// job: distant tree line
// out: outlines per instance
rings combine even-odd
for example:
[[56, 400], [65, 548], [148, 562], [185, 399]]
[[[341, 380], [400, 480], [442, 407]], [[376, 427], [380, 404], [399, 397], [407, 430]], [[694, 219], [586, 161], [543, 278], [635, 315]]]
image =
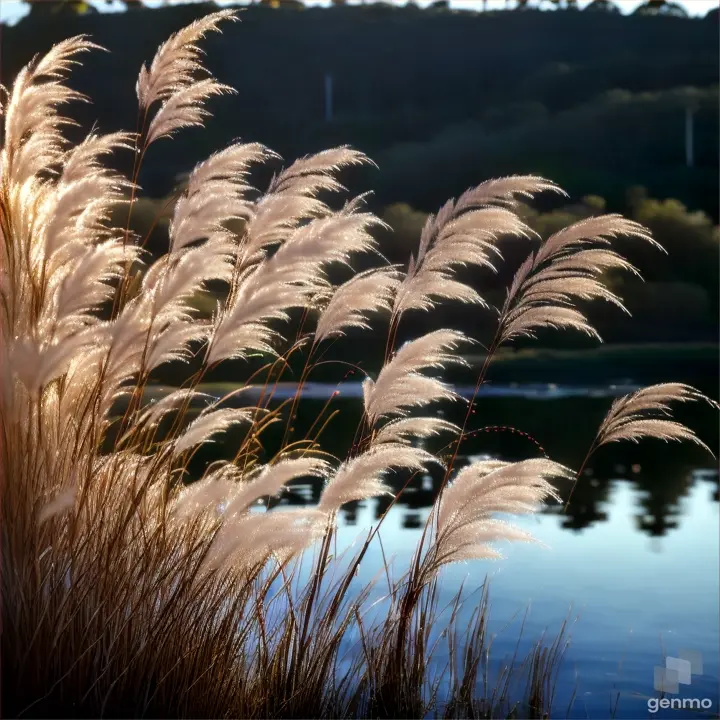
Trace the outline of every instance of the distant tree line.
[[[289, 159], [336, 144], [353, 144], [381, 163], [381, 173], [359, 178], [358, 189], [375, 188], [378, 207], [401, 201], [430, 211], [447, 197], [487, 177], [510, 172], [541, 172], [561, 183], [576, 196], [593, 193], [605, 196], [611, 209], [622, 203], [626, 186], [641, 184], [657, 197], [673, 197], [718, 219], [718, 35], [716, 23], [673, 17], [620, 16], [609, 12], [536, 12], [455, 13], [375, 6], [277, 11], [257, 4], [242, 12], [242, 20], [211, 40], [208, 55], [214, 73], [238, 90], [238, 98], [215, 101], [211, 133], [187, 133], [147, 157], [141, 182], [147, 194], [161, 197], [172, 187], [175, 177], [221, 145], [238, 137], [263, 142]], [[167, 35], [215, 6], [205, 3], [136, 10], [132, 13], [37, 16], [3, 30], [2, 82], [7, 86], [24, 62], [66, 36], [84, 32], [113, 52], [97, 54], [73, 75], [73, 85], [95, 101], [70, 110], [85, 127], [97, 121], [101, 131], [134, 128], [136, 102], [131, 91], [138, 70]], [[686, 114], [689, 103], [698, 108], [693, 115], [694, 167], [686, 167]], [[332, 121], [326, 122], [325, 77], [332, 77]], [[152, 22], [138, 22], [135, 12], [152, 13]]]
[[[83, 0], [23, 0], [31, 9], [31, 16], [62, 13], [84, 14], [97, 12], [96, 4], [104, 2], [109, 5], [114, 0], [94, 0], [90, 2]], [[680, 4], [671, 0], [648, 0], [634, 9], [634, 14], [644, 16], [657, 16], [688, 17], [687, 10]], [[578, 0], [505, 0], [505, 9], [525, 10], [533, 8], [538, 9], [552, 8], [576, 11], [580, 10]], [[620, 13], [620, 8], [611, 0], [592, 0], [582, 11], [591, 12]], [[250, 0], [250, 3], [273, 8], [304, 8], [304, 3], [300, 0]], [[436, 0], [428, 6], [431, 11], [450, 10], [449, 0]], [[141, 0], [118, 0], [129, 10], [147, 8]], [[347, 0], [330, 0], [333, 7], [341, 7], [347, 5]], [[482, 0], [482, 12], [488, 12], [488, 0]], [[413, 0], [407, 0], [406, 6], [420, 9]], [[391, 3], [377, 1], [372, 4], [379, 6], [391, 6]], [[707, 13], [717, 15], [717, 9]], [[168, 4], [168, 0], [164, 0], [164, 4]]]

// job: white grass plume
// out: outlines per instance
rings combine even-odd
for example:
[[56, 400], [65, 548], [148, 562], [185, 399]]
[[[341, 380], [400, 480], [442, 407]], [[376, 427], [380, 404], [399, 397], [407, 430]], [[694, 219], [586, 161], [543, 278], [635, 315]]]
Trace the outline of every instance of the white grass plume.
[[152, 338], [147, 344], [147, 348], [143, 371], [153, 370], [163, 364], [175, 361], [188, 362], [192, 356], [190, 349], [190, 345], [207, 339], [211, 331], [210, 327], [194, 322], [182, 322], [167, 325], [163, 328], [154, 332]]
[[298, 458], [283, 459], [269, 465], [265, 465], [251, 477], [236, 487], [235, 492], [228, 497], [224, 515], [230, 518], [235, 514], [244, 512], [259, 498], [277, 496], [289, 482], [298, 478], [307, 477], [326, 478], [329, 474], [331, 469], [329, 464], [323, 460], [311, 457], [300, 457]]
[[327, 477], [331, 468], [326, 461], [311, 457], [287, 458], [247, 473], [233, 463], [224, 463], [218, 468], [207, 473], [204, 477], [182, 490], [173, 502], [173, 514], [175, 518], [182, 521], [207, 510], [215, 510], [215, 514], [222, 522], [225, 528], [222, 532], [233, 534], [236, 521], [248, 512], [252, 504], [261, 498], [277, 496], [290, 481], [304, 477]]
[[329, 480], [321, 496], [318, 509], [324, 512], [332, 512], [339, 509], [343, 504], [357, 500], [363, 500], [376, 496], [391, 493], [390, 488], [383, 481], [383, 476], [393, 468], [399, 468], [415, 470], [422, 470], [428, 463], [439, 462], [435, 456], [423, 450], [398, 443], [377, 444], [360, 455], [344, 463]]
[[320, 200], [300, 194], [294, 195], [278, 193], [267, 193], [258, 200], [246, 225], [241, 251], [242, 267], [265, 258], [267, 250], [285, 242], [293, 231], [306, 221], [330, 215], [330, 208]]
[[371, 329], [367, 314], [385, 311], [390, 313], [392, 300], [399, 284], [397, 273], [391, 269], [381, 268], [358, 274], [334, 290], [317, 323], [315, 333], [316, 342], [320, 342], [328, 337], [344, 335], [346, 329], [350, 328]]
[[223, 10], [208, 15], [192, 23], [173, 35], [159, 47], [149, 68], [143, 65], [140, 72], [136, 86], [137, 95], [141, 109], [146, 109], [159, 100], [164, 100], [194, 84], [197, 71], [204, 71], [204, 67], [200, 61], [202, 52], [197, 44], [208, 32], [219, 32], [220, 21], [237, 21], [236, 12], [231, 10]]
[[74, 100], [84, 100], [84, 96], [66, 87], [62, 81], [72, 66], [78, 63], [75, 56], [99, 48], [81, 35], [58, 43], [42, 58], [37, 57], [19, 73], [13, 85], [5, 111], [5, 133], [0, 165], [3, 177], [20, 186], [42, 169], [51, 168], [56, 171], [63, 154], [66, 142], [61, 132], [62, 127], [73, 123], [57, 113], [60, 106]]
[[667, 441], [689, 441], [703, 448], [712, 454], [711, 450], [696, 435], [691, 429], [676, 421], [669, 419], [671, 402], [705, 401], [717, 410], [720, 405], [689, 385], [678, 383], [665, 383], [648, 387], [615, 400], [599, 429], [594, 446], [596, 448], [608, 443], [629, 440], [636, 442], [643, 438], [655, 438]]
[[274, 511], [269, 513], [247, 514], [232, 522], [225, 523], [216, 534], [208, 554], [203, 563], [204, 568], [208, 571], [231, 567], [241, 571], [264, 565], [273, 556], [281, 565], [320, 538], [327, 525], [327, 518], [324, 513], [311, 509], [302, 509], [293, 511]]
[[233, 302], [218, 319], [208, 351], [207, 362], [211, 365], [226, 359], [247, 357], [249, 350], [277, 354], [275, 344], [283, 340], [283, 336], [269, 325], [272, 320], [287, 321], [289, 317], [288, 311], [293, 308], [306, 307], [318, 288], [311, 284], [297, 284], [291, 267], [276, 268], [269, 262], [247, 274], [239, 284], [239, 289]]
[[546, 241], [538, 252], [535, 261], [537, 265], [557, 256], [593, 243], [608, 245], [612, 239], [622, 236], [636, 238], [647, 242], [659, 250], [664, 252], [662, 246], [653, 239], [649, 231], [638, 223], [627, 219], [617, 214], [609, 214], [600, 216], [583, 219], [555, 233]]
[[357, 165], [373, 164], [363, 153], [346, 146], [340, 146], [298, 159], [287, 168], [278, 174], [271, 184], [269, 191], [275, 193], [300, 194], [313, 197], [320, 190], [328, 190], [337, 191], [343, 187], [334, 179], [333, 175], [346, 167]]
[[449, 200], [437, 214], [429, 216], [423, 229], [417, 255], [410, 258], [407, 276], [396, 297], [394, 314], [399, 315], [410, 309], [431, 310], [438, 299], [453, 300], [487, 307], [485, 302], [473, 288], [454, 279], [454, 272], [457, 266], [476, 266], [496, 270], [493, 260], [502, 257], [495, 244], [499, 237], [506, 235], [532, 236], [530, 228], [511, 210], [517, 203], [516, 197], [530, 197], [542, 191], [560, 191], [555, 184], [535, 176], [514, 176], [488, 181], [465, 192], [457, 201]]
[[[337, 192], [344, 188], [333, 175], [349, 165], [367, 164], [371, 161], [363, 154], [344, 146], [301, 158], [279, 173], [271, 182], [265, 194], [257, 201], [248, 220], [242, 241], [240, 266], [244, 267], [265, 257], [265, 251], [286, 241], [294, 231], [310, 220], [332, 216], [331, 208], [316, 196], [322, 191]], [[358, 207], [348, 206], [346, 213], [354, 212]], [[380, 223], [376, 217], [373, 222]]]
[[42, 524], [56, 516], [69, 511], [74, 506], [76, 498], [77, 490], [74, 486], [58, 492], [52, 500], [42, 507], [37, 519], [38, 525]]
[[150, 122], [147, 133], [147, 145], [159, 139], [172, 137], [178, 130], [191, 127], [202, 127], [206, 118], [212, 114], [204, 108], [204, 102], [211, 97], [232, 92], [232, 87], [219, 83], [211, 78], [206, 78], [180, 90], [169, 97], [163, 104]]
[[219, 477], [215, 474], [210, 474], [194, 482], [180, 492], [174, 499], [171, 505], [170, 513], [175, 522], [182, 522], [195, 517], [204, 512], [215, 510], [219, 516], [221, 505], [235, 488], [235, 482], [227, 477]]
[[506, 177], [490, 179], [464, 192], [455, 204], [452, 213], [457, 214], [473, 208], [496, 205], [502, 207], [516, 207], [522, 200], [530, 199], [543, 192], [551, 192], [569, 197], [561, 188], [554, 183], [539, 176], [531, 175], [512, 175]]
[[16, 378], [24, 384], [30, 394], [35, 395], [44, 387], [67, 372], [74, 357], [83, 353], [103, 338], [95, 329], [90, 328], [75, 333], [59, 342], [45, 342], [32, 338], [20, 338], [13, 341], [9, 348], [8, 364]]
[[233, 271], [232, 257], [233, 247], [227, 240], [217, 239], [205, 243], [201, 246], [168, 255], [156, 261], [143, 278], [141, 300], [134, 304], [138, 307], [144, 305], [153, 318], [171, 321], [186, 318], [192, 314], [188, 305], [188, 300], [199, 291], [205, 288], [210, 281], [222, 281], [229, 282]]
[[311, 307], [313, 298], [327, 290], [325, 268], [332, 264], [347, 264], [353, 255], [374, 249], [376, 243], [368, 231], [378, 220], [370, 214], [351, 210], [340, 211], [324, 218], [318, 218], [292, 231], [284, 242], [273, 255], [241, 275], [236, 291], [217, 324], [208, 357], [209, 364], [233, 357], [245, 357], [248, 350], [275, 353], [273, 343], [283, 339], [279, 332], [269, 327], [268, 322], [272, 320], [287, 321], [289, 309]]
[[189, 178], [186, 189], [175, 207], [169, 231], [172, 250], [178, 250], [198, 240], [220, 241], [233, 239], [232, 233], [226, 229], [225, 223], [236, 218], [248, 219], [251, 215], [253, 203], [248, 196], [249, 187], [245, 182], [249, 167], [256, 163], [261, 163], [275, 155], [258, 143], [241, 144], [237, 143], [217, 153], [195, 167]]
[[407, 417], [391, 421], [384, 424], [373, 437], [373, 443], [408, 443], [414, 438], [427, 438], [436, 436], [443, 432], [458, 434], [461, 429], [455, 424], [436, 417]]
[[83, 178], [89, 173], [102, 173], [106, 171], [101, 162], [104, 157], [112, 154], [118, 150], [132, 150], [132, 134], [125, 132], [118, 132], [102, 135], [92, 132], [77, 145], [67, 151], [64, 157], [62, 172], [64, 183], [72, 183]]
[[421, 237], [417, 257], [411, 257], [406, 278], [397, 295], [394, 312], [397, 316], [410, 309], [430, 310], [435, 306], [434, 298], [486, 305], [478, 293], [469, 286], [454, 279], [455, 268], [461, 266], [486, 267], [493, 271], [497, 270], [492, 259], [502, 257], [494, 243], [503, 235], [514, 235], [529, 236], [531, 231], [514, 212], [498, 207], [477, 208], [461, 214], [456, 212], [453, 203], [443, 208], [437, 216], [430, 216], [426, 222]]
[[173, 449], [176, 454], [180, 454], [202, 443], [207, 443], [211, 437], [228, 429], [232, 426], [241, 422], [251, 422], [253, 413], [247, 409], [239, 409], [225, 408], [203, 414], [191, 423], [179, 438], [173, 444]]
[[641, 240], [659, 248], [645, 228], [618, 215], [605, 215], [580, 221], [552, 235], [536, 253], [530, 254], [515, 274], [502, 311], [497, 344], [522, 336], [534, 337], [536, 330], [545, 327], [575, 329], [597, 339], [601, 339], [584, 314], [574, 307], [579, 300], [604, 299], [628, 313], [621, 299], [607, 288], [600, 278], [602, 272], [611, 269], [622, 269], [638, 275], [637, 270], [614, 251], [606, 247], [612, 239], [622, 235]]
[[568, 468], [547, 459], [531, 459], [513, 463], [492, 460], [475, 462], [462, 469], [442, 494], [438, 511], [437, 538], [432, 556], [435, 569], [445, 564], [461, 560], [500, 557], [487, 543], [499, 540], [532, 541], [532, 536], [517, 528], [492, 518], [495, 513], [525, 514], [535, 512], [546, 498], [560, 499], [547, 478], [571, 479], [574, 475]]
[[420, 371], [430, 368], [443, 368], [450, 364], [464, 364], [463, 359], [454, 352], [460, 344], [471, 342], [467, 336], [457, 331], [449, 330], [439, 330], [427, 334], [404, 345], [382, 369], [374, 382], [368, 378], [363, 383], [365, 410], [372, 425], [378, 418], [394, 415], [406, 415], [409, 407], [419, 407], [439, 399], [456, 399], [456, 395], [449, 386], [436, 379], [420, 375]]

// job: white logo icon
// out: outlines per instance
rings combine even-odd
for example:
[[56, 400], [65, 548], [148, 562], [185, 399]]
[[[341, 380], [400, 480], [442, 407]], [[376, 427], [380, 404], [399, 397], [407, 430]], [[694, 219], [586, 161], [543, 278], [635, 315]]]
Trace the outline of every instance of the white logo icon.
[[671, 694], [677, 694], [680, 690], [680, 685], [690, 685], [692, 675], [702, 675], [703, 671], [702, 657], [699, 652], [688, 650], [681, 650], [678, 657], [667, 656], [665, 666], [654, 666], [654, 688], [658, 691]]

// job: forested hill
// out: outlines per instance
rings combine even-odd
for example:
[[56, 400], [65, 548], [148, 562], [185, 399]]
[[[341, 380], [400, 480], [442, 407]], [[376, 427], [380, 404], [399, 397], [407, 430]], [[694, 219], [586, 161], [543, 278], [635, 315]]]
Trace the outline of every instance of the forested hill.
[[[429, 210], [466, 186], [502, 172], [542, 171], [575, 192], [602, 194], [612, 206], [630, 185], [645, 185], [655, 197], [674, 196], [717, 217], [718, 97], [718, 26], [711, 20], [664, 17], [638, 17], [574, 11], [461, 13], [371, 6], [324, 9], [273, 9], [254, 6], [241, 13], [242, 22], [224, 27], [224, 35], [207, 40], [208, 64], [221, 80], [235, 87], [240, 95], [215, 101], [211, 132], [189, 131], [153, 149], [143, 184], [152, 194], [163, 194], [175, 175], [222, 144], [236, 138], [264, 142], [289, 158], [339, 142], [357, 145], [379, 161], [383, 171], [369, 179], [383, 203], [401, 200]], [[136, 104], [133, 92], [138, 69], [169, 34], [216, 6], [198, 4], [132, 12], [26, 20], [2, 31], [2, 82], [8, 85], [21, 65], [69, 34], [86, 33], [112, 53], [97, 53], [74, 75], [73, 86], [91, 96], [94, 105], [77, 110], [83, 121], [98, 120], [100, 130], [136, 127]], [[694, 167], [685, 168], [685, 115], [688, 105], [694, 107]], [[325, 75], [333, 77], [333, 118], [325, 121]]]

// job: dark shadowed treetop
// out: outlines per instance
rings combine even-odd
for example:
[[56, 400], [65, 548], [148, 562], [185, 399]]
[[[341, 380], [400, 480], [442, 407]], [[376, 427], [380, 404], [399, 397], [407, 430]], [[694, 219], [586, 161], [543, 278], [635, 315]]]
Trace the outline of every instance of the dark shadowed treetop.
[[646, 0], [648, 1], [641, 5], [635, 10], [635, 14], [643, 16], [651, 16], [655, 15], [660, 16], [688, 18], [688, 13], [680, 4], [666, 0]]
[[584, 8], [584, 12], [604, 12], [620, 14], [620, 8], [610, 0], [594, 0]]

